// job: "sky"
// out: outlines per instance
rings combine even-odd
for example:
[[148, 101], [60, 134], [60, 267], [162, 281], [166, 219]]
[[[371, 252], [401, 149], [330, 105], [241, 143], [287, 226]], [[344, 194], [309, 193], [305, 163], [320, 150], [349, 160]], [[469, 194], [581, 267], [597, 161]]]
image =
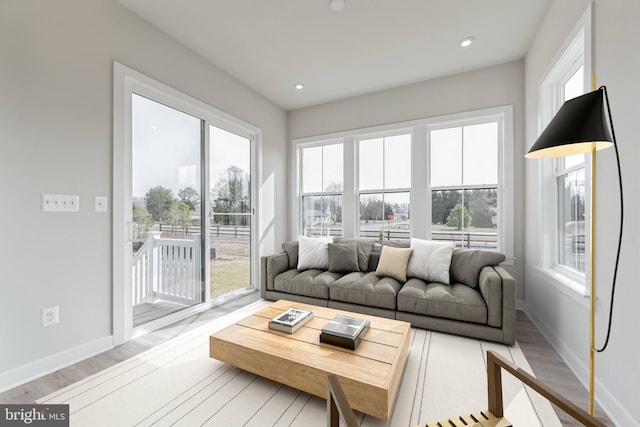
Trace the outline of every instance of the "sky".
[[[190, 187], [200, 190], [200, 119], [135, 94], [132, 101], [133, 115], [133, 197], [143, 197], [150, 188], [159, 185], [171, 189], [175, 196], [181, 188]], [[432, 187], [492, 184], [498, 183], [498, 123], [484, 123], [469, 126], [432, 130], [430, 136], [430, 178]], [[357, 174], [359, 190], [410, 188], [411, 184], [411, 134], [403, 134], [389, 137], [360, 140], [358, 145], [359, 169]], [[324, 192], [332, 183], [343, 183], [343, 144], [332, 144], [305, 148], [303, 152], [303, 193]], [[228, 167], [234, 165], [250, 173], [250, 143], [248, 139], [210, 125], [210, 184], [212, 189]], [[567, 85], [567, 93], [577, 84], [571, 80]]]
[[[179, 190], [189, 186], [200, 191], [200, 119], [140, 96], [134, 94], [132, 99], [133, 119], [132, 127], [133, 145], [133, 168], [132, 191], [133, 197], [143, 197], [150, 188], [158, 185], [171, 189], [176, 197]], [[249, 174], [250, 168], [250, 140], [210, 125], [210, 180], [212, 188], [225, 170], [232, 165], [238, 166]]]
[[[433, 130], [430, 136], [430, 178], [432, 187], [440, 187], [469, 185], [496, 185], [498, 181], [498, 123], [493, 122], [461, 127]], [[389, 137], [362, 140], [358, 141], [358, 187], [360, 191], [411, 188], [411, 134], [403, 134]], [[307, 148], [302, 149], [302, 193], [318, 193], [327, 190], [329, 183], [343, 183], [343, 145], [339, 143]]]

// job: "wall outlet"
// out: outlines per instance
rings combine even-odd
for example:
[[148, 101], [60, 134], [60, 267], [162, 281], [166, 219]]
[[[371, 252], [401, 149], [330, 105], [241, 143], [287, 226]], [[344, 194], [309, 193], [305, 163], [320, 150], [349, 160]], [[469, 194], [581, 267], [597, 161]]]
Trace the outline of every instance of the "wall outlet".
[[45, 212], [79, 212], [79, 196], [77, 195], [44, 194], [42, 194], [42, 210]]
[[107, 212], [108, 208], [107, 204], [108, 202], [108, 198], [106, 197], [100, 196], [96, 196], [94, 202], [94, 208], [95, 212]]
[[59, 323], [59, 306], [53, 306], [55, 307], [44, 308], [42, 311], [42, 326], [45, 327]]

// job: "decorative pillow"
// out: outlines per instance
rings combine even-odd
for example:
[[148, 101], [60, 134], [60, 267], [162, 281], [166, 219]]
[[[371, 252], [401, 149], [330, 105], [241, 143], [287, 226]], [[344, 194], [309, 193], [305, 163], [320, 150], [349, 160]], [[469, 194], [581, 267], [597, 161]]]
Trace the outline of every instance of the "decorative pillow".
[[468, 249], [456, 248], [453, 253], [450, 272], [452, 281], [464, 284], [474, 289], [478, 284], [480, 271], [486, 266], [498, 265], [506, 259], [505, 255], [501, 253], [493, 251], [478, 249]]
[[407, 265], [413, 251], [411, 248], [396, 248], [389, 246], [382, 246], [382, 249], [379, 262], [375, 272], [376, 276], [386, 276], [391, 277], [399, 281], [404, 282], [406, 281], [406, 273]]
[[328, 244], [333, 242], [333, 237], [319, 237], [311, 238], [304, 236], [299, 236], [298, 238], [299, 246], [297, 270], [318, 269], [329, 270], [329, 259]]
[[296, 269], [298, 263], [299, 241], [290, 241], [282, 244], [283, 250], [287, 253], [288, 257], [289, 265], [289, 269]]
[[368, 271], [369, 263], [370, 256], [374, 245], [374, 242], [370, 240], [362, 238], [349, 238], [337, 237], [333, 239], [335, 243], [356, 243], [357, 246], [359, 271]]
[[334, 272], [356, 272], [360, 271], [358, 263], [358, 252], [356, 243], [328, 243], [329, 259], [329, 271]]
[[397, 248], [409, 248], [410, 246], [410, 241], [405, 239], [406, 240], [385, 240], [381, 242], [382, 247], [383, 246], [389, 246]]
[[436, 282], [446, 284], [450, 284], [450, 267], [455, 244], [411, 238], [411, 246], [413, 253], [409, 261], [407, 268], [407, 276], [414, 277], [430, 282]]

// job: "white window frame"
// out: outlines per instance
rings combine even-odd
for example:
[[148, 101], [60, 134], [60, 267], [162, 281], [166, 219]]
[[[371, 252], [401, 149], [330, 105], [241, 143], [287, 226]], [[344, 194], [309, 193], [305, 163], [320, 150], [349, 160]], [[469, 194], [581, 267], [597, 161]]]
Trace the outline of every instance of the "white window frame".
[[[502, 198], [505, 194], [503, 187], [503, 178], [505, 174], [501, 152], [504, 151], [505, 127], [505, 115], [499, 114], [490, 114], [492, 115], [480, 116], [470, 115], [467, 117], [459, 117], [452, 121], [435, 124], [427, 127], [427, 140], [430, 144], [431, 131], [455, 128], [462, 128], [481, 124], [494, 123], [498, 123], [498, 169], [497, 182], [495, 186], [498, 195], [497, 214], [498, 231], [497, 235], [498, 251], [501, 251], [507, 244], [504, 237], [504, 230], [499, 226], [503, 224], [502, 218], [505, 213], [502, 207]], [[451, 190], [465, 190], [484, 189], [488, 187], [487, 185], [466, 185], [438, 187], [431, 186], [430, 179], [430, 174], [428, 174], [428, 196], [431, 201], [432, 191]], [[428, 232], [430, 237], [432, 232], [431, 227], [431, 221], [429, 221], [429, 228]], [[431, 211], [431, 204], [429, 204], [429, 218], [432, 218]], [[429, 165], [431, 159], [427, 158]]]
[[[559, 226], [558, 179], [573, 171], [584, 168], [585, 174], [585, 242], [590, 241], [589, 213], [590, 209], [590, 154], [584, 154], [584, 163], [564, 168], [564, 158], [554, 159], [543, 159], [539, 161], [540, 191], [539, 198], [541, 235], [545, 236], [541, 241], [539, 249], [542, 269], [558, 283], [582, 296], [589, 296], [589, 291], [586, 285], [591, 274], [589, 265], [585, 263], [585, 272], [583, 273], [559, 263]], [[540, 87], [540, 101], [538, 119], [538, 134], [541, 133], [564, 102], [564, 85], [582, 65], [583, 73], [584, 94], [591, 90], [592, 62], [592, 23], [591, 6], [588, 7], [560, 49]], [[589, 246], [585, 245], [585, 259], [590, 259]]]
[[[344, 191], [345, 186], [344, 181], [344, 172], [343, 175], [343, 188], [341, 192], [330, 192], [326, 191], [314, 192], [304, 192], [303, 174], [302, 167], [303, 163], [302, 158], [302, 152], [304, 149], [318, 147], [323, 147], [332, 145], [343, 144], [343, 165], [344, 163], [344, 142], [340, 139], [332, 139], [334, 140], [318, 141], [299, 145], [296, 150], [295, 157], [297, 183], [296, 198], [298, 200], [297, 207], [297, 214], [296, 216], [299, 220], [297, 229], [298, 231], [296, 235], [304, 234], [304, 226], [303, 222], [304, 216], [304, 206], [301, 200], [305, 197], [342, 196], [344, 202]], [[343, 222], [343, 231], [344, 229], [344, 220]]]
[[430, 129], [460, 126], [495, 121], [499, 122], [498, 177], [498, 250], [506, 255], [505, 265], [513, 265], [515, 260], [514, 247], [514, 170], [513, 107], [509, 105], [472, 111], [352, 130], [297, 139], [292, 140], [293, 176], [299, 177], [292, 184], [291, 236], [300, 235], [301, 220], [300, 173], [299, 148], [333, 140], [341, 140], [344, 144], [343, 227], [343, 237], [354, 237], [358, 236], [359, 196], [357, 181], [358, 171], [357, 140], [408, 133], [412, 135], [412, 181], [410, 191], [410, 199], [411, 237], [429, 239], [431, 230], [431, 193], [428, 170], [429, 160], [428, 137]]
[[[355, 207], [356, 229], [355, 236], [360, 237], [360, 195], [366, 195], [381, 194], [384, 202], [384, 194], [401, 193], [409, 193], [411, 199], [411, 191], [412, 187], [387, 188], [383, 178], [383, 187], [374, 189], [361, 190], [359, 180], [360, 165], [359, 162], [360, 142], [379, 138], [383, 139], [403, 135], [407, 135], [411, 136], [411, 129], [397, 129], [392, 131], [376, 132], [357, 136], [355, 139], [355, 146], [356, 154], [354, 166], [355, 174]], [[385, 153], [383, 148], [383, 166], [385, 161]], [[414, 145], [412, 140], [410, 145]], [[411, 167], [413, 171], [413, 165]], [[383, 142], [383, 147], [385, 143]]]

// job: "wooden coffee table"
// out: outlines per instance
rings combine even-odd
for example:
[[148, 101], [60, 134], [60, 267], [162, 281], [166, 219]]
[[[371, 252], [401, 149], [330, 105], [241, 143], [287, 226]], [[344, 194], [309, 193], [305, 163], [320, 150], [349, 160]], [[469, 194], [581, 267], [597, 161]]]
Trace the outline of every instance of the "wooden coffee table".
[[[281, 300], [217, 332], [210, 336], [210, 357], [319, 397], [327, 398], [327, 375], [333, 374], [337, 375], [353, 409], [387, 421], [391, 414], [408, 354], [410, 339], [410, 323], [288, 301]], [[338, 313], [370, 320], [370, 326], [358, 348], [354, 351], [318, 342], [319, 334], [323, 326]], [[293, 306], [313, 311], [315, 317], [292, 335], [269, 329], [267, 322]]]

